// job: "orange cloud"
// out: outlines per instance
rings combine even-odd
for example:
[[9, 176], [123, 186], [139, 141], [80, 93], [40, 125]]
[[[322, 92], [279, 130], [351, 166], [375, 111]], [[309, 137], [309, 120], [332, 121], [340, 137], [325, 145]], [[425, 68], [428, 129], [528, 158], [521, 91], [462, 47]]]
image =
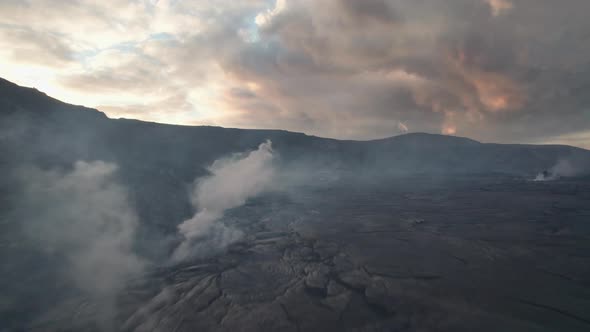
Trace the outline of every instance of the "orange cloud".
[[485, 0], [491, 8], [493, 16], [498, 16], [512, 9], [513, 8], [513, 4], [508, 0]]
[[456, 127], [452, 125], [444, 125], [442, 131], [443, 134], [448, 135], [455, 135], [457, 131]]
[[497, 73], [484, 72], [480, 70], [471, 70], [465, 74], [467, 80], [474, 85], [477, 91], [479, 101], [484, 105], [487, 110], [492, 112], [510, 110], [516, 110], [522, 107], [526, 100], [525, 89], [507, 77]]
[[[476, 96], [462, 96], [465, 105], [468, 109], [480, 111], [488, 111], [495, 112], [502, 111], [517, 110], [525, 105], [527, 97], [525, 87], [516, 82], [509, 77], [501, 73], [493, 72], [484, 70], [475, 65], [471, 64], [463, 51], [458, 51], [456, 57], [450, 56], [449, 66], [464, 80], [464, 82], [473, 88], [475, 92]], [[483, 108], [473, 105], [473, 101], [479, 102]], [[470, 93], [468, 90], [461, 93]]]

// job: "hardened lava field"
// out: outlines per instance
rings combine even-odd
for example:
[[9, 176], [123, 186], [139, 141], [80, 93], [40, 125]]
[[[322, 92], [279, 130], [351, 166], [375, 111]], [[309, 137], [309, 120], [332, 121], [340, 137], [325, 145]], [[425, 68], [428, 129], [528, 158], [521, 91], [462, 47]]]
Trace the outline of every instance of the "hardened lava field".
[[369, 183], [343, 180], [295, 189], [287, 194], [268, 194], [250, 201], [244, 206], [230, 211], [224, 220], [245, 232], [245, 240], [233, 245], [225, 255], [152, 271], [148, 277], [136, 281], [119, 300], [128, 306], [121, 318], [126, 329], [174, 331], [210, 330], [215, 331], [307, 331], [338, 330], [363, 331], [586, 331], [590, 326], [590, 224], [590, 181], [582, 179], [535, 182], [519, 178], [494, 176], [448, 177], [416, 176]]

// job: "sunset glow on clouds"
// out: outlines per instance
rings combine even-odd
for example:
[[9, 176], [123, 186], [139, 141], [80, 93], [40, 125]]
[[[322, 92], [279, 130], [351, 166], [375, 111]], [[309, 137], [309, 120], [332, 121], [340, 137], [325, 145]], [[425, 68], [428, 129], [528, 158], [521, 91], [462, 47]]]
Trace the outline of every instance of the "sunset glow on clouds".
[[94, 107], [115, 118], [126, 117], [160, 122], [195, 125], [206, 124], [250, 128], [278, 128], [337, 138], [368, 139], [418, 131], [446, 133], [499, 142], [565, 143], [590, 147], [590, 63], [590, 24], [585, 16], [590, 7], [587, 0], [566, 0], [567, 5], [557, 6], [550, 0], [436, 0], [414, 1], [390, 0], [285, 0], [157, 1], [89, 0], [67, 1], [33, 0], [5, 0], [0, 2], [0, 76], [19, 84], [34, 87], [66, 102]]

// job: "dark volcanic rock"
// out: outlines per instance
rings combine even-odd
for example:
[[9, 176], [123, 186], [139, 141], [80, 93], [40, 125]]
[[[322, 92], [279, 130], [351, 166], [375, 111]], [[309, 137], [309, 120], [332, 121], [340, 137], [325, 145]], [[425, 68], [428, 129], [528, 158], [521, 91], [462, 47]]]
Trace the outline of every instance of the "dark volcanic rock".
[[372, 283], [370, 276], [363, 270], [359, 269], [355, 270], [338, 273], [338, 279], [347, 286], [357, 290], [362, 290], [366, 289], [368, 285]]
[[[588, 331], [590, 327], [590, 179], [584, 177], [546, 182], [528, 181], [563, 158], [584, 167], [590, 160], [590, 152], [572, 147], [485, 144], [464, 138], [424, 134], [412, 134], [366, 142], [332, 140], [283, 131], [175, 126], [108, 118], [96, 110], [65, 104], [36, 91], [0, 79], [0, 147], [2, 154], [0, 186], [0, 294], [0, 331], [462, 331]], [[140, 227], [134, 249], [152, 263], [144, 274], [124, 284], [115, 299], [108, 325], [99, 325], [98, 305], [79, 292], [57, 272], [64, 259], [32, 247], [22, 231], [18, 195], [22, 189], [14, 174], [23, 168], [68, 169], [78, 160], [101, 160], [118, 164], [117, 181], [129, 190], [133, 206], [139, 213]], [[225, 222], [245, 233], [243, 239], [215, 255], [177, 264], [169, 263], [170, 251], [179, 239], [175, 236], [177, 225], [193, 214], [187, 190], [194, 179], [208, 174], [207, 167], [218, 158], [256, 148], [265, 139], [271, 139], [277, 155], [277, 170], [304, 168], [297, 185], [263, 195], [227, 212]]]

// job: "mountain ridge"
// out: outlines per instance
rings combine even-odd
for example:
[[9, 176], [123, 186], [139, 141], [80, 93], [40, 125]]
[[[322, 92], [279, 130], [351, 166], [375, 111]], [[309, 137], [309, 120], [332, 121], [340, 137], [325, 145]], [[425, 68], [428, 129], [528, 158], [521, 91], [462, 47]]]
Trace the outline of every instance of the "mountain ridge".
[[246, 129], [211, 126], [190, 126], [167, 124], [130, 119], [112, 119], [96, 109], [64, 103], [33, 88], [24, 88], [5, 80], [0, 80], [0, 128], [2, 132], [2, 146], [13, 168], [20, 164], [67, 165], [79, 160], [104, 160], [119, 164], [124, 172], [162, 167], [184, 174], [183, 179], [207, 173], [207, 166], [217, 159], [231, 154], [255, 149], [260, 144], [269, 138], [285, 165], [294, 162], [314, 166], [311, 168], [344, 169], [357, 173], [384, 174], [430, 173], [445, 174], [472, 173], [500, 173], [531, 176], [550, 168], [564, 158], [587, 169], [590, 164], [590, 151], [566, 145], [543, 145], [484, 143], [464, 137], [425, 133], [410, 133], [373, 140], [341, 140], [276, 129]]
[[[307, 134], [302, 132], [292, 131], [282, 129], [264, 128], [247, 128], [227, 127], [211, 125], [190, 125], [162, 123], [122, 117], [118, 118], [110, 117], [100, 110], [80, 105], [70, 104], [50, 96], [43, 92], [33, 87], [24, 87], [0, 77], [0, 101], [5, 103], [7, 96], [12, 96], [9, 101], [15, 96], [22, 96], [28, 93], [26, 107], [31, 100], [37, 102], [44, 101], [50, 106], [52, 111], [75, 110], [83, 110], [89, 113], [98, 113], [95, 115], [116, 121], [126, 121], [150, 125], [168, 126], [186, 128], [217, 128], [231, 130], [240, 130], [247, 131], [251, 130], [267, 132], [271, 133], [275, 132], [299, 135], [310, 137], [343, 142], [383, 142], [395, 140], [400, 140], [419, 137], [421, 139], [444, 139], [457, 142], [461, 141], [465, 142], [469, 141], [481, 144], [518, 145], [533, 146], [568, 146], [570, 145], [552, 144], [534, 144], [482, 142], [468, 137], [422, 132], [412, 132], [380, 138], [364, 140], [348, 139], [340, 139]], [[579, 147], [570, 146], [578, 149], [587, 150]]]
[[51, 110], [55, 111], [74, 110], [78, 111], [82, 110], [89, 114], [94, 114], [95, 116], [115, 121], [125, 121], [150, 126], [154, 125], [161, 126], [168, 126], [176, 128], [189, 128], [193, 129], [204, 128], [217, 128], [225, 130], [254, 131], [273, 133], [283, 133], [293, 135], [298, 135], [313, 138], [342, 142], [354, 142], [383, 143], [403, 141], [407, 141], [412, 139], [429, 140], [446, 140], [447, 142], [476, 143], [484, 145], [519, 146], [527, 146], [531, 147], [538, 146], [564, 147], [577, 149], [585, 151], [590, 151], [580, 147], [562, 144], [544, 144], [510, 143], [482, 142], [468, 137], [422, 132], [412, 132], [380, 138], [364, 140], [346, 139], [341, 139], [305, 134], [307, 133], [286, 130], [282, 129], [262, 128], [251, 129], [210, 125], [194, 125], [172, 124], [162, 123], [129, 118], [114, 118], [110, 117], [100, 110], [80, 105], [70, 104], [50, 96], [43, 92], [33, 87], [24, 87], [0, 77], [0, 106], [4, 106], [6, 95], [22, 95], [27, 93], [32, 94], [31, 100], [37, 99], [39, 101], [45, 100], [48, 104], [54, 106]]

